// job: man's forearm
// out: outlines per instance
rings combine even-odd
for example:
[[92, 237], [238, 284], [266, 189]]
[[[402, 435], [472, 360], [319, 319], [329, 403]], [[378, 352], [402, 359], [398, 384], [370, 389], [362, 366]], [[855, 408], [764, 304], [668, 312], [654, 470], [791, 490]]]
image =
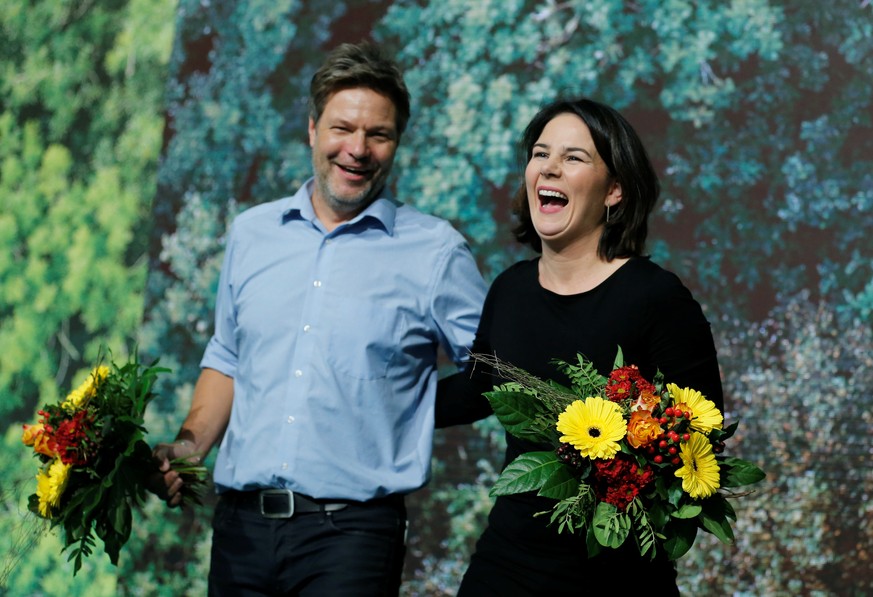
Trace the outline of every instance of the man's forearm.
[[223, 435], [229, 421], [233, 399], [233, 379], [213, 369], [204, 368], [195, 386], [191, 408], [177, 436], [177, 440], [191, 441], [195, 447], [195, 451], [205, 456], [214, 444], [218, 442]]

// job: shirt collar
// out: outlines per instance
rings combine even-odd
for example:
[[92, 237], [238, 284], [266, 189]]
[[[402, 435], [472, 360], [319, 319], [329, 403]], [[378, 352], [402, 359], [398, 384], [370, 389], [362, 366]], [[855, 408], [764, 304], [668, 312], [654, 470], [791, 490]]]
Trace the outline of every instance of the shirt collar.
[[[386, 186], [370, 205], [354, 218], [341, 226], [341, 228], [374, 225], [383, 228], [388, 236], [393, 235], [398, 204], [390, 190]], [[282, 224], [286, 223], [291, 220], [305, 220], [319, 228], [323, 228], [316, 216], [311, 200], [314, 178], [309, 178], [295, 194], [287, 198], [282, 211]]]

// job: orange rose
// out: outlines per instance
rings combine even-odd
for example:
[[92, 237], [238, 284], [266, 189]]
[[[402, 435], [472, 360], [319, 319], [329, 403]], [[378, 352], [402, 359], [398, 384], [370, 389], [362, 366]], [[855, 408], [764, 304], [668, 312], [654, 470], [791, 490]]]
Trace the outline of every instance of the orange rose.
[[639, 410], [651, 411], [660, 404], [661, 400], [660, 396], [650, 391], [645, 390], [641, 392], [637, 399], [631, 404], [631, 411], [633, 412]]
[[627, 440], [629, 445], [634, 448], [644, 447], [655, 441], [663, 432], [657, 419], [653, 418], [649, 410], [637, 410], [632, 412], [627, 427]]
[[41, 424], [30, 425], [24, 424], [23, 427], [22, 443], [27, 446], [33, 446], [36, 440], [37, 436], [44, 432], [44, 426]]
[[33, 446], [34, 452], [51, 457], [56, 456], [55, 451], [52, 446], [53, 442], [49, 434], [46, 432], [43, 424], [39, 423], [34, 425], [23, 425], [24, 430], [22, 436], [22, 443], [27, 446]]

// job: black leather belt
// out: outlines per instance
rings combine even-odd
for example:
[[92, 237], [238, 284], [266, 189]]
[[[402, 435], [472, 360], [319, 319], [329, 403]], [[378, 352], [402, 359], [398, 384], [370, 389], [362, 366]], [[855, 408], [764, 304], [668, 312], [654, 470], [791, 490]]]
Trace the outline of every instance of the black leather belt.
[[298, 514], [333, 512], [345, 509], [350, 505], [364, 506], [381, 504], [403, 507], [403, 497], [399, 494], [364, 502], [344, 500], [317, 499], [285, 489], [262, 489], [249, 491], [238, 491], [234, 490], [223, 492], [221, 498], [226, 499], [239, 508], [257, 512], [266, 518], [283, 519], [290, 518]]
[[285, 489], [264, 489], [251, 491], [228, 491], [220, 495], [234, 503], [237, 507], [258, 512], [266, 518], [290, 518], [296, 514], [301, 514], [338, 511], [347, 507], [349, 502], [319, 500]]

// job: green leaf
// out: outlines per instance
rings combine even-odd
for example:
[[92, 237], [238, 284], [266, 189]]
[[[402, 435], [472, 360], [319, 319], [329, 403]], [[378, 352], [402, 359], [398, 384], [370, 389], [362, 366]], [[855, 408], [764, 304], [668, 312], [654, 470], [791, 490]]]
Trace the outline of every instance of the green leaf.
[[672, 517], [679, 519], [691, 519], [696, 517], [702, 512], [702, 505], [692, 503], [682, 505], [676, 512], [672, 513]]
[[726, 544], [731, 544], [734, 540], [734, 536], [730, 524], [727, 520], [722, 520], [710, 518], [705, 515], [701, 515], [700, 521], [703, 528], [717, 537], [721, 541]]
[[637, 496], [628, 505], [626, 511], [633, 520], [634, 532], [635, 537], [642, 556], [648, 556], [653, 559], [656, 555], [658, 551], [658, 534], [649, 517], [645, 507]]
[[670, 519], [670, 510], [669, 505], [658, 500], [648, 506], [647, 515], [651, 523], [656, 529], [663, 529]]
[[[687, 494], [682, 490], [681, 483], [673, 483], [666, 487], [668, 503], [678, 510], [680, 508], [680, 504], [684, 499]], [[664, 479], [661, 476], [658, 480]]]
[[551, 360], [558, 370], [565, 374], [572, 384], [570, 389], [550, 379], [549, 384], [567, 394], [567, 399], [561, 410], [574, 400], [590, 396], [600, 395], [608, 379], [599, 373], [592, 362], [585, 359], [583, 355], [577, 353], [577, 364], [571, 364], [559, 359]]
[[613, 366], [613, 370], [620, 368], [624, 366], [624, 361], [623, 352], [620, 346], [618, 346], [616, 357], [615, 357]]
[[692, 546], [696, 537], [698, 527], [696, 523], [688, 520], [674, 519], [664, 531], [666, 538], [664, 542], [664, 548], [669, 560], [675, 560], [684, 555]]
[[568, 466], [564, 465], [555, 470], [546, 480], [539, 491], [537, 495], [557, 500], [561, 500], [575, 496], [578, 492], [579, 482], [570, 470]]
[[699, 519], [702, 526], [705, 530], [711, 533], [724, 543], [729, 544], [734, 541], [734, 536], [729, 519], [733, 513], [732, 509], [725, 498], [721, 496], [714, 496], [703, 503], [703, 509]]
[[515, 494], [540, 489], [550, 477], [555, 474], [557, 470], [565, 466], [551, 450], [546, 452], [530, 452], [521, 455], [508, 465], [500, 475], [490, 492], [492, 496]]
[[756, 483], [764, 479], [766, 475], [762, 469], [747, 461], [738, 458], [730, 457], [719, 459], [721, 487], [738, 487]]
[[724, 441], [728, 439], [733, 436], [735, 432], [738, 427], [738, 421], [722, 429], [714, 429], [709, 433], [709, 437], [711, 441]]
[[588, 527], [586, 535], [586, 543], [587, 553], [589, 558], [599, 555], [603, 551], [603, 546], [598, 541], [593, 527]]
[[606, 547], [617, 548], [624, 543], [631, 530], [632, 522], [630, 516], [623, 512], [618, 512], [617, 508], [613, 505], [605, 502], [599, 502], [596, 508], [592, 522], [593, 532], [599, 544]]
[[105, 541], [105, 550], [113, 564], [117, 566], [120, 549], [129, 539], [132, 528], [132, 512], [129, 504], [125, 501], [121, 501], [112, 514], [114, 514], [114, 520], [112, 520], [112, 528], [114, 539], [110, 541], [108, 537]]
[[548, 438], [543, 438], [538, 432], [531, 430], [531, 426], [542, 411], [536, 398], [522, 391], [495, 390], [484, 394], [489, 401], [497, 418], [509, 433], [522, 439], [544, 440]]

